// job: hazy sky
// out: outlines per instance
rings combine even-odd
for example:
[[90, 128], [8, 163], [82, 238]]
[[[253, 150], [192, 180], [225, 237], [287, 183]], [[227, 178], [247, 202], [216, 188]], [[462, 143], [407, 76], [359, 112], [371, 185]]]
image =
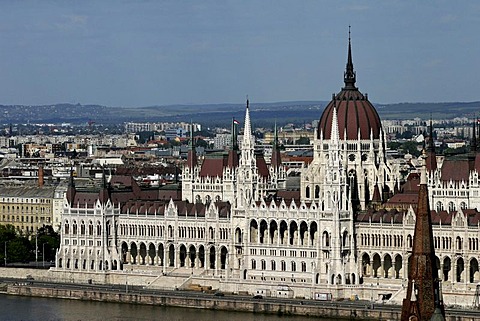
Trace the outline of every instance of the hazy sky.
[[243, 103], [247, 94], [253, 102], [267, 102], [301, 100], [327, 100], [342, 87], [348, 44], [348, 25], [352, 26], [353, 61], [357, 76], [357, 85], [363, 93], [368, 93], [371, 101], [380, 103], [411, 102], [480, 101], [480, 1], [393, 1], [219, 0], [126, 1], [114, 0], [76, 1], [44, 0], [32, 1], [0, 0], [0, 104], [46, 104], [64, 102], [113, 106], [141, 106], [183, 103]]

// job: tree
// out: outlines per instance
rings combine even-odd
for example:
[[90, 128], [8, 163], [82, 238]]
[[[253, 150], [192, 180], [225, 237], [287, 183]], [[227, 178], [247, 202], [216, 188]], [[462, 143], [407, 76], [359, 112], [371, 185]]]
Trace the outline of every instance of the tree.
[[307, 137], [300, 137], [299, 139], [295, 141], [295, 144], [298, 145], [309, 145], [310, 143], [310, 139]]
[[40, 227], [37, 235], [37, 239], [32, 239], [31, 242], [33, 249], [34, 255], [37, 250], [39, 255], [46, 261], [51, 261], [55, 259], [55, 255], [56, 249], [58, 249], [60, 245], [60, 235], [55, 231], [51, 225], [45, 225]]
[[398, 150], [402, 144], [399, 142], [388, 142], [386, 146], [392, 150]]
[[201, 147], [208, 148], [208, 143], [204, 140], [200, 138], [199, 137], [196, 141], [196, 147]]
[[8, 243], [8, 260], [11, 262], [20, 262], [24, 263], [29, 262], [32, 258], [32, 248], [31, 244], [27, 238], [23, 237], [18, 237], [12, 241]]
[[418, 157], [419, 156], [421, 152], [418, 150], [417, 146], [418, 146], [416, 142], [412, 141], [406, 141], [402, 146], [402, 150], [406, 153], [408, 153], [416, 157]]

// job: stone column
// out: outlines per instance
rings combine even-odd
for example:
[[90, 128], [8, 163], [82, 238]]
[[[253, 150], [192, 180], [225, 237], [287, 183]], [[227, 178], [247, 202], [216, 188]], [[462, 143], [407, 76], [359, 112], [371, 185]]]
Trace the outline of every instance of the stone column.
[[164, 247], [163, 254], [163, 258], [162, 273], [165, 274], [166, 272], [166, 267], [168, 264], [167, 260], [168, 250], [167, 252], [165, 245]]
[[126, 257], [126, 261], [128, 264], [132, 264], [131, 259], [132, 259], [131, 256], [131, 248], [128, 248], [127, 250]]
[[380, 278], [380, 277], [383, 278], [385, 277], [384, 270], [384, 260], [381, 259], [380, 261], [380, 265], [377, 273], [377, 277]]

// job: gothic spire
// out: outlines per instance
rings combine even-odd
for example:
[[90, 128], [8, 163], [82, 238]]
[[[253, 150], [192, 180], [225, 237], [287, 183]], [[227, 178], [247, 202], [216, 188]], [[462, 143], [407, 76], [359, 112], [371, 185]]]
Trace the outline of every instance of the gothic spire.
[[420, 181], [420, 187], [418, 197], [418, 205], [416, 211], [416, 218], [412, 251], [408, 267], [408, 284], [406, 296], [403, 301], [401, 321], [414, 320], [430, 320], [435, 313], [437, 320], [445, 320], [444, 315], [444, 309], [436, 260], [433, 238], [431, 215], [429, 205], [427, 185], [426, 162], [426, 156], [424, 150]]
[[73, 203], [75, 198], [76, 190], [74, 180], [73, 171], [73, 167], [70, 171], [70, 174], [68, 183], [67, 192], [66, 194], [67, 200], [70, 204], [70, 206], [73, 206]]
[[278, 147], [278, 140], [277, 125], [275, 120], [274, 135], [273, 143], [272, 147], [271, 166], [274, 166], [272, 167], [277, 168], [281, 166], [281, 158], [280, 151]]
[[246, 106], [245, 123], [244, 128], [243, 147], [241, 147], [245, 150], [253, 149], [252, 142], [252, 132], [250, 119], [249, 110], [249, 100], [247, 96]]
[[231, 133], [231, 149], [234, 150], [238, 150], [237, 137], [237, 126], [238, 122], [234, 119], [236, 118], [232, 118]]
[[105, 169], [106, 168], [102, 167], [102, 182], [101, 187], [99, 193], [99, 200], [102, 204], [106, 204], [108, 200], [110, 197], [110, 187], [108, 182], [107, 181], [105, 173]]
[[356, 80], [356, 74], [354, 70], [353, 65], [351, 49], [351, 36], [350, 27], [349, 25], [348, 51], [348, 55], [346, 67], [346, 70], [344, 74], [344, 79], [345, 87], [342, 89], [351, 90], [356, 90], [355, 84]]
[[472, 133], [471, 150], [471, 151], [475, 153], [477, 149], [476, 131], [476, 127], [477, 119], [474, 119], [473, 124]]
[[426, 146], [426, 156], [427, 154], [426, 163], [426, 168], [428, 172], [429, 172], [433, 171], [437, 169], [437, 165], [435, 148], [434, 144], [433, 127], [432, 119], [430, 119], [429, 132], [428, 137], [428, 143]]
[[228, 167], [233, 168], [239, 167], [238, 166], [238, 158], [239, 158], [238, 154], [237, 133], [236, 126], [237, 128], [238, 123], [239, 122], [234, 119], [236, 118], [232, 118], [231, 133], [231, 147], [229, 148], [228, 155]]
[[186, 165], [192, 169], [197, 166], [197, 157], [195, 148], [194, 137], [193, 135], [194, 127], [192, 122], [190, 125], [190, 144], [189, 149], [187, 155], [187, 163]]
[[190, 150], [194, 150], [195, 148], [193, 132], [193, 124], [191, 121], [190, 128], [190, 139], [189, 146], [190, 144], [189, 148]]

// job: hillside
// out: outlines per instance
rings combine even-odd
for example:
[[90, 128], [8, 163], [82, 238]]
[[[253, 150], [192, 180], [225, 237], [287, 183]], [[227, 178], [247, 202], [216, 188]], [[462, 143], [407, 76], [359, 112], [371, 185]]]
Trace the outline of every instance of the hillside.
[[[0, 105], [0, 123], [6, 124], [27, 123], [73, 123], [78, 124], [93, 121], [97, 123], [147, 122], [168, 121], [190, 121], [199, 122], [207, 126], [227, 126], [233, 118], [243, 121], [245, 104], [237, 104], [172, 105], [162, 106], [136, 107], [109, 107], [97, 105], [64, 104], [36, 106], [10, 105], [11, 106]], [[424, 119], [450, 119], [456, 117], [465, 117], [474, 118], [480, 107], [480, 102], [451, 102], [447, 103], [409, 103], [387, 104], [375, 104], [381, 119], [410, 119], [416, 117]], [[288, 123], [303, 124], [319, 119], [325, 106], [329, 102], [321, 101], [296, 101], [298, 102], [251, 103], [251, 118], [256, 126], [271, 126], [276, 120], [279, 125]]]

